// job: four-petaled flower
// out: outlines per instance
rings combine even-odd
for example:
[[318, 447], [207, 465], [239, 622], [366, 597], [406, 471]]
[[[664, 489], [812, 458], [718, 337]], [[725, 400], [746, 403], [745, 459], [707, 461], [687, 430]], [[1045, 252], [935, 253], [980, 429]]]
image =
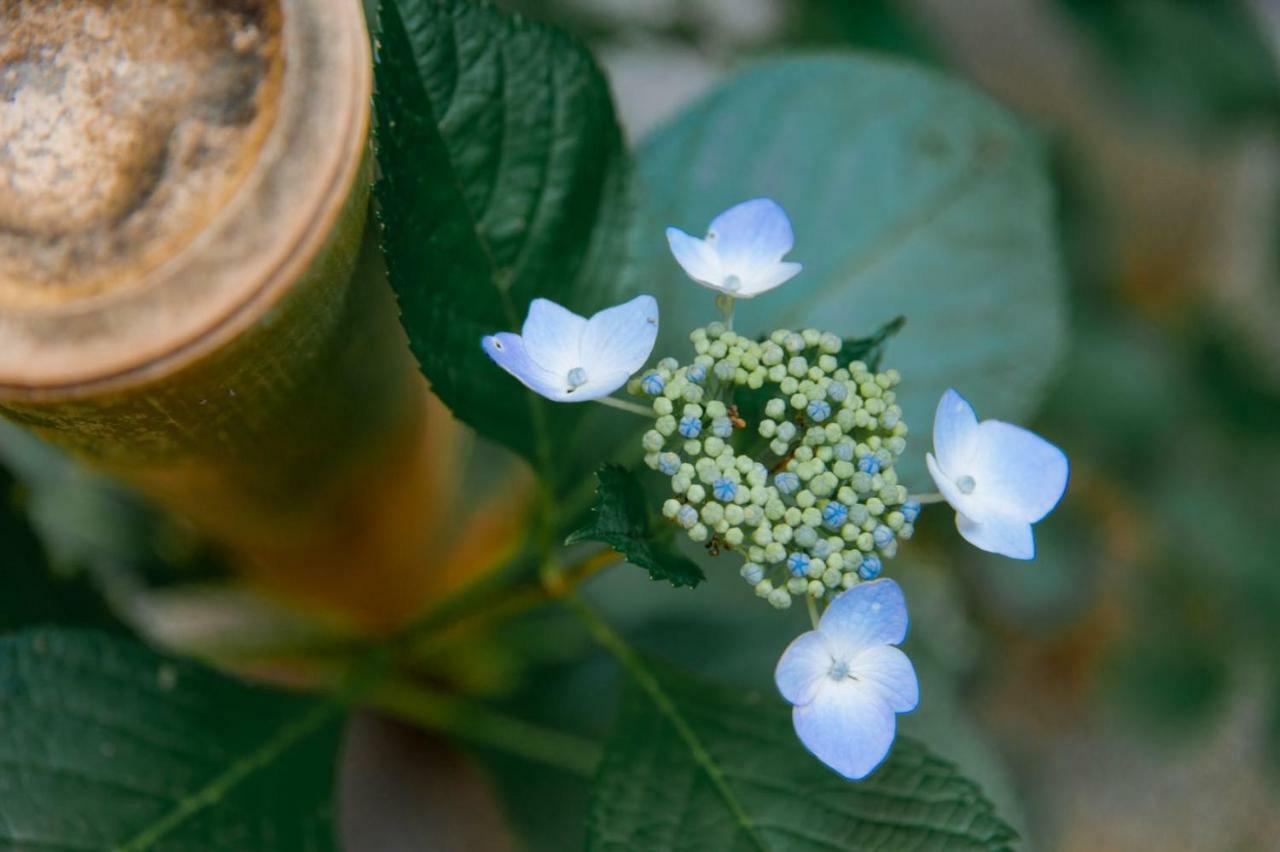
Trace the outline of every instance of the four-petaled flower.
[[673, 227], [667, 228], [667, 236], [673, 255], [684, 270], [692, 279], [709, 288], [739, 299], [753, 298], [784, 283], [802, 270], [801, 264], [781, 260], [793, 248], [794, 240], [791, 224], [784, 210], [772, 199], [758, 198], [731, 207], [712, 220], [704, 240], [699, 239]]
[[934, 452], [926, 455], [927, 466], [941, 494], [956, 511], [956, 524], [961, 536], [980, 549], [1018, 559], [1032, 559], [1036, 553], [1031, 525], [1046, 516], [1060, 500], [1067, 487], [1069, 464], [1063, 451], [1026, 429], [997, 420], [978, 421], [973, 408], [958, 392], [949, 389], [939, 402], [934, 422]]
[[622, 387], [646, 362], [655, 344], [658, 330], [658, 306], [653, 296], [642, 295], [622, 304], [601, 311], [586, 319], [549, 300], [539, 298], [532, 301], [520, 335], [505, 332], [483, 337], [482, 348], [496, 363], [536, 393], [558, 402], [583, 402], [605, 397]]
[[897, 646], [904, 640], [909, 622], [901, 589], [891, 578], [859, 584], [835, 598], [823, 614], [816, 629], [798, 636], [785, 650], [775, 670], [775, 680], [781, 693], [793, 706], [793, 723], [799, 739], [818, 759], [845, 777], [856, 781], [868, 775], [887, 755], [896, 733], [896, 714], [914, 710], [919, 700], [918, 681], [911, 662]]

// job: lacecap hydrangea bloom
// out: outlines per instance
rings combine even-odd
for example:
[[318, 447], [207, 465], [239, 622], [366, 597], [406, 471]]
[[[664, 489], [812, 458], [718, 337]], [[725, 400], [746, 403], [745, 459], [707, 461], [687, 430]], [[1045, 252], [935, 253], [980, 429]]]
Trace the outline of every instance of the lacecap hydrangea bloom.
[[957, 391], [948, 389], [938, 404], [934, 425], [934, 452], [926, 455], [928, 469], [942, 495], [956, 511], [956, 525], [961, 535], [979, 549], [1017, 559], [1034, 559], [1035, 547], [1031, 525], [1045, 517], [1059, 502], [1068, 484], [1069, 468], [1067, 457], [1060, 449], [1026, 429], [994, 419], [979, 422], [973, 408]]
[[547, 299], [532, 300], [521, 334], [502, 332], [482, 338], [482, 348], [496, 363], [530, 389], [549, 399], [561, 402], [583, 402], [607, 397], [625, 384], [648, 360], [656, 341], [659, 323], [657, 302], [651, 295], [641, 295], [623, 304], [600, 311], [587, 319]]

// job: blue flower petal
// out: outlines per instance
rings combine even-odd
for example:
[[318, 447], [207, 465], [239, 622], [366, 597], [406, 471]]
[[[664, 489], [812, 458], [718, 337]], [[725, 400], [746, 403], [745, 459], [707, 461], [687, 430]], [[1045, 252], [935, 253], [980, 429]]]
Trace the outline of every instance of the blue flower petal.
[[1069, 462], [1062, 450], [1035, 434], [1018, 426], [989, 419], [978, 426], [977, 448], [970, 473], [982, 489], [995, 493], [1010, 515], [1032, 523], [1040, 520], [1054, 508], [1065, 492], [1069, 474]]
[[907, 632], [908, 616], [903, 594], [897, 583], [891, 579], [881, 579], [858, 584], [835, 598], [822, 615], [818, 628], [841, 652], [855, 654], [874, 645], [895, 645], [902, 642]]
[[891, 709], [898, 713], [911, 712], [919, 704], [919, 688], [917, 676], [911, 662], [899, 648], [887, 645], [881, 645], [867, 649], [856, 656], [850, 663], [850, 671], [861, 681], [873, 684]]
[[824, 684], [810, 703], [793, 707], [793, 723], [799, 739], [818, 759], [843, 776], [852, 780], [864, 778], [884, 760], [890, 750], [896, 731], [896, 719], [893, 711], [875, 686], [847, 679], [838, 683]]
[[1014, 517], [1004, 516], [989, 516], [979, 523], [957, 512], [956, 519], [957, 529], [964, 538], [976, 547], [982, 550], [1015, 559], [1029, 560], [1035, 557], [1035, 547], [1033, 534], [1030, 523]]
[[718, 287], [723, 281], [719, 256], [714, 248], [702, 240], [692, 236], [675, 227], [669, 227], [666, 232], [669, 245], [674, 257], [689, 277], [696, 281]]
[[971, 405], [954, 389], [948, 389], [942, 396], [936, 409], [933, 433], [934, 452], [941, 470], [954, 473], [958, 469], [966, 465], [976, 444], [978, 425], [977, 417]]
[[592, 378], [623, 374], [622, 382], [609, 389], [610, 394], [642, 367], [649, 357], [656, 342], [659, 326], [657, 301], [651, 295], [641, 295], [625, 303], [602, 310], [589, 319], [581, 336], [580, 351], [581, 364]]
[[580, 366], [579, 345], [588, 321], [558, 304], [546, 299], [538, 298], [531, 301], [521, 333], [525, 349], [530, 359], [546, 370], [557, 375], [557, 382], [572, 369]]
[[794, 246], [794, 237], [791, 224], [783, 208], [769, 198], [757, 198], [733, 206], [715, 218], [708, 229], [707, 242], [714, 247], [721, 260], [722, 270], [725, 274], [759, 270], [776, 265]]
[[810, 631], [801, 635], [791, 642], [780, 659], [775, 670], [775, 681], [782, 696], [791, 704], [806, 704], [812, 701], [828, 676], [833, 662], [833, 655], [826, 640], [819, 631]]
[[564, 375], [556, 375], [530, 359], [523, 340], [519, 335], [504, 332], [482, 338], [481, 347], [496, 363], [530, 389], [548, 398], [559, 401], [568, 401], [573, 395], [568, 393]]

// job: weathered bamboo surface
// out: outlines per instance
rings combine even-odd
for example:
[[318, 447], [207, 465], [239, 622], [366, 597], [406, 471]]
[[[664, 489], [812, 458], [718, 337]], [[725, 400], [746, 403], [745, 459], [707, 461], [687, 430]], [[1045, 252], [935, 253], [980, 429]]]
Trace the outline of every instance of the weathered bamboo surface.
[[412, 615], [432, 592], [432, 525], [425, 522], [441, 498], [433, 447], [449, 429], [430, 432], [428, 393], [403, 342], [394, 302], [365, 229], [368, 200], [369, 46], [360, 3], [344, 0], [0, 0], [0, 411], [79, 457], [125, 480], [239, 552], [256, 584], [361, 629], [388, 629]]

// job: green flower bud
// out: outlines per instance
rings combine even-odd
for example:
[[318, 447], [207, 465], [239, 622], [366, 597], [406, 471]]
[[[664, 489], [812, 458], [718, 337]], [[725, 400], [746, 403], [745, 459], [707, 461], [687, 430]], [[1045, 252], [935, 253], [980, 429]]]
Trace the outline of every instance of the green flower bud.
[[862, 532], [857, 538], [855, 544], [862, 552], [871, 552], [874, 548], [874, 538], [870, 532]]
[[792, 577], [787, 582], [787, 589], [796, 595], [803, 595], [808, 593], [808, 579], [801, 577]]
[[696, 523], [688, 532], [690, 539], [696, 542], [701, 543], [707, 541], [710, 536], [709, 531], [706, 526], [701, 523]]
[[661, 396], [654, 399], [652, 404], [654, 410], [657, 415], [671, 415], [674, 408], [672, 401], [664, 396]]
[[773, 590], [768, 597], [769, 603], [777, 609], [787, 609], [791, 604], [791, 596], [785, 588], [779, 588]]
[[841, 582], [843, 589], [847, 590], [858, 584], [860, 582], [860, 578], [856, 572], [848, 572], [843, 575]]
[[764, 551], [764, 557], [766, 561], [772, 564], [781, 563], [786, 557], [786, 551], [783, 546], [775, 541], [765, 546]]
[[703, 505], [700, 514], [704, 523], [714, 526], [724, 519], [724, 508], [722, 504], [715, 502], [710, 502]]
[[665, 436], [669, 436], [676, 432], [677, 423], [674, 417], [668, 414], [657, 418], [654, 427], [656, 431]]
[[701, 441], [697, 439], [690, 439], [685, 441], [682, 447], [684, 453], [690, 456], [696, 456], [700, 454], [702, 449]]
[[809, 586], [809, 595], [819, 600], [825, 594], [826, 590], [821, 581], [822, 580], [815, 579], [810, 581]]
[[773, 590], [773, 586], [770, 580], [764, 579], [755, 585], [755, 591], [757, 595], [762, 598], [767, 598]]
[[795, 497], [797, 505], [802, 509], [815, 505], [816, 501], [816, 496], [810, 489], [805, 489], [797, 493]]
[[824, 571], [821, 578], [823, 583], [827, 588], [834, 589], [839, 585], [842, 578], [842, 573], [838, 570], [830, 568]]
[[696, 504], [705, 501], [706, 492], [703, 486], [695, 483], [689, 486], [686, 492], [686, 498], [688, 502]]
[[655, 453], [661, 450], [665, 442], [664, 436], [656, 430], [651, 429], [645, 432], [642, 438], [642, 446], [647, 452]]
[[793, 530], [791, 526], [784, 523], [776, 525], [772, 528], [773, 539], [778, 543], [784, 545], [788, 544], [792, 538]]
[[663, 516], [668, 519], [674, 519], [681, 506], [680, 502], [674, 499], [668, 499], [663, 502], [662, 511]]
[[723, 533], [724, 539], [727, 545], [735, 548], [741, 545], [744, 539], [743, 531], [739, 527], [733, 526], [729, 526]]

